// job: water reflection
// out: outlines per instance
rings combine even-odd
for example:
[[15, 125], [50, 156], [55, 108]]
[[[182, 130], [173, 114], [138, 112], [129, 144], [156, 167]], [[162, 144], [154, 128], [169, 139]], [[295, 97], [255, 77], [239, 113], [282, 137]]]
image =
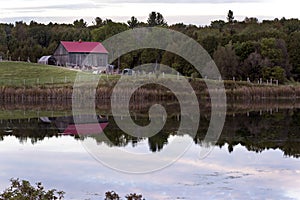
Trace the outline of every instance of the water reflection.
[[[74, 117], [65, 109], [43, 112], [34, 109], [34, 113], [18, 105], [11, 110], [7, 109], [0, 113], [0, 172], [1, 178], [0, 189], [6, 188], [10, 178], [17, 177], [34, 182], [40, 181], [50, 188], [58, 188], [67, 192], [67, 199], [104, 199], [103, 194], [109, 190], [116, 190], [122, 197], [131, 192], [142, 193], [146, 199], [200, 199], [229, 199], [299, 199], [299, 185], [300, 165], [299, 161], [300, 149], [300, 106], [296, 104], [277, 103], [272, 104], [241, 104], [229, 105], [229, 110], [223, 132], [213, 152], [205, 160], [198, 160], [197, 156], [201, 148], [201, 143], [205, 135], [210, 121], [209, 108], [201, 108], [201, 118], [197, 137], [193, 138], [186, 133], [177, 134], [181, 116], [176, 112], [177, 106], [173, 104], [169, 105], [169, 117], [163, 130], [157, 135], [150, 138], [134, 137], [123, 133], [117, 126], [107, 110], [102, 114], [106, 115], [101, 119], [107, 119], [107, 124], [103, 132], [92, 135], [64, 135], [65, 130], [72, 124]], [[158, 172], [134, 176], [117, 172], [101, 165], [91, 158], [81, 144], [86, 141], [92, 141], [95, 147], [105, 145], [110, 148], [119, 147], [128, 151], [146, 152], [156, 154], [167, 149], [169, 142], [175, 137], [179, 137], [183, 140], [190, 140], [193, 144], [187, 153], [179, 160], [170, 167]], [[150, 122], [147, 115], [148, 109], [143, 106], [132, 111], [132, 118], [138, 125], [146, 125]], [[102, 139], [104, 133], [111, 142]]]
[[[22, 144], [28, 140], [33, 144], [46, 138], [57, 137], [63, 137], [63, 135], [72, 135], [78, 140], [83, 140], [90, 138], [96, 141], [99, 145], [104, 144], [111, 146], [124, 147], [130, 145], [136, 148], [140, 142], [148, 141], [148, 151], [153, 152], [157, 152], [161, 151], [168, 145], [168, 141], [171, 137], [183, 135], [189, 136], [187, 130], [183, 133], [177, 133], [178, 128], [181, 116], [177, 115], [172, 115], [168, 118], [162, 131], [158, 134], [150, 138], [134, 137], [126, 134], [118, 128], [112, 116], [104, 117], [99, 115], [97, 118], [98, 123], [90, 123], [87, 121], [75, 127], [73, 116], [46, 117], [23, 119], [5, 119], [0, 121], [0, 141], [6, 136], [15, 136]], [[300, 109], [284, 109], [274, 112], [264, 112], [258, 111], [242, 113], [231, 113], [227, 116], [225, 125], [221, 136], [216, 145], [220, 147], [227, 145], [228, 152], [232, 153], [237, 145], [242, 145], [249, 151], [257, 152], [257, 153], [270, 149], [280, 149], [285, 156], [300, 157], [300, 136], [298, 132], [300, 129]], [[199, 130], [195, 138], [191, 138], [196, 145], [200, 145], [204, 138], [209, 124], [209, 116], [202, 115], [200, 121]], [[142, 125], [148, 125], [149, 119], [143, 115], [138, 117], [133, 117], [136, 123]], [[103, 133], [92, 133], [96, 126], [100, 126]], [[101, 134], [105, 134], [110, 141], [104, 140]], [[82, 134], [78, 134], [78, 128], [80, 129]]]
[[[47, 117], [41, 117], [40, 119], [42, 123], [47, 124], [54, 124], [55, 126], [61, 134], [66, 135], [75, 135], [73, 136], [85, 135], [100, 134], [105, 128], [108, 124], [108, 120], [107, 118], [100, 115], [95, 116], [83, 115], [79, 115], [81, 116], [76, 116], [55, 117], [51, 118]], [[74, 119], [76, 117], [77, 117], [81, 119], [81, 123], [79, 123], [75, 124]]]

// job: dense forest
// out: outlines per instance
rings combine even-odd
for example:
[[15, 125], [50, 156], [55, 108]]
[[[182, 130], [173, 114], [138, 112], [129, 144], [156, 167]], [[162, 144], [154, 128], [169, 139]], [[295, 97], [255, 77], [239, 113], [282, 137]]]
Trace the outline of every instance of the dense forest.
[[[7, 60], [37, 62], [37, 59], [44, 55], [51, 55], [54, 51], [60, 41], [76, 41], [80, 40], [87, 41], [103, 41], [113, 35], [132, 28], [159, 26], [181, 32], [196, 40], [207, 50], [219, 68], [224, 80], [225, 79], [247, 80], [248, 78], [252, 81], [272, 79], [276, 79], [281, 83], [288, 81], [300, 81], [300, 21], [297, 19], [283, 19], [266, 20], [259, 22], [257, 18], [247, 17], [242, 21], [238, 21], [234, 19], [233, 11], [229, 10], [227, 17], [227, 21], [220, 20], [212, 21], [209, 26], [204, 26], [188, 25], [180, 23], [168, 25], [162, 14], [155, 12], [150, 13], [147, 22], [141, 22], [134, 16], [125, 23], [115, 22], [109, 19], [104, 20], [97, 16], [92, 25], [88, 26], [87, 22], [82, 19], [74, 21], [73, 24], [59, 24], [50, 22], [46, 25], [32, 21], [28, 24], [21, 21], [11, 24], [0, 24], [0, 58]], [[141, 64], [158, 62], [170, 66], [185, 75], [197, 75], [194, 68], [182, 58], [169, 52], [152, 49], [143, 49], [124, 55], [117, 61], [113, 63], [121, 68], [132, 68]]]

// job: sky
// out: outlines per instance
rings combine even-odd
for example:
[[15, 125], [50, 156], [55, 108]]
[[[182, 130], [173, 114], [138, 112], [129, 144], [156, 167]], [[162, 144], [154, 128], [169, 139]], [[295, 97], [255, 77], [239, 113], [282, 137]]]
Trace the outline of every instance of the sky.
[[[80, 141], [70, 136], [46, 138], [33, 145], [30, 140], [21, 143], [14, 136], [7, 136], [0, 143], [0, 192], [9, 186], [9, 179], [13, 177], [28, 180], [33, 184], [40, 181], [48, 189], [56, 188], [66, 192], [66, 199], [103, 199], [104, 192], [112, 190], [123, 196], [131, 192], [142, 194], [147, 199], [199, 199], [199, 195], [203, 199], [299, 199], [300, 171], [300, 164], [298, 159], [283, 156], [281, 150], [268, 150], [260, 153], [250, 152], [240, 145], [235, 146], [233, 152], [229, 154], [227, 145], [221, 148], [216, 147], [206, 159], [199, 159], [200, 145], [194, 145], [174, 164], [164, 169], [152, 173], [138, 174], [128, 174], [119, 172], [103, 165], [92, 158], [87, 152]], [[138, 144], [149, 151], [148, 142]]]
[[0, 23], [13, 23], [16, 21], [22, 21], [29, 22], [32, 20], [42, 23], [49, 23], [50, 21], [60, 23], [72, 23], [74, 20], [83, 18], [91, 25], [95, 17], [107, 18], [115, 21], [126, 22], [132, 16], [137, 17], [139, 21], [146, 21], [150, 12], [154, 11], [159, 12], [164, 16], [168, 24], [182, 23], [200, 25], [209, 25], [211, 21], [220, 19], [225, 20], [228, 10], [233, 10], [235, 19], [242, 20], [246, 17], [256, 17], [261, 21], [265, 19], [284, 18], [300, 18], [299, 5], [299, 0], [210, 0], [121, 0], [74, 0], [70, 1], [62, 0], [43, 1], [39, 0], [0, 0]]

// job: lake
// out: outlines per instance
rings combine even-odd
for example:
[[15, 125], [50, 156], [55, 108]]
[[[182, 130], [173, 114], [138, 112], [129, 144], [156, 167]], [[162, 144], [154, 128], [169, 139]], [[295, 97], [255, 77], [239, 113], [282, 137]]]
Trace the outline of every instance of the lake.
[[[26, 179], [33, 183], [42, 182], [46, 188], [55, 188], [66, 192], [65, 199], [103, 199], [106, 191], [115, 191], [122, 197], [130, 193], [141, 193], [145, 199], [300, 199], [300, 106], [299, 102], [278, 101], [274, 102], [265, 101], [263, 102], [237, 102], [229, 103], [224, 127], [221, 135], [217, 142], [209, 145], [210, 151], [203, 156], [199, 155], [206, 144], [202, 143], [209, 125], [210, 115], [209, 108], [200, 106], [201, 114], [198, 131], [195, 137], [190, 135], [189, 132], [177, 133], [181, 118], [177, 105], [166, 104], [168, 116], [165, 120], [165, 126], [159, 133], [149, 138], [129, 136], [120, 129], [111, 115], [108, 107], [97, 109], [99, 126], [103, 130], [93, 134], [83, 133], [77, 135], [73, 125], [74, 121], [70, 108], [58, 104], [34, 105], [1, 105], [0, 126], [0, 190], [2, 191], [9, 186], [9, 179], [14, 178]], [[145, 126], [150, 123], [147, 113], [148, 107], [134, 106], [131, 113], [132, 119], [139, 125]], [[187, 148], [175, 156], [170, 146], [175, 143], [177, 148], [184, 144], [188, 144]], [[97, 124], [86, 123], [80, 124], [91, 133]], [[133, 173], [136, 167], [137, 172], [141, 169], [145, 169], [148, 173]], [[138, 163], [135, 159], [146, 158], [147, 154], [150, 158]], [[135, 156], [131, 157], [122, 156], [124, 152]], [[132, 169], [129, 174], [125, 169]]]

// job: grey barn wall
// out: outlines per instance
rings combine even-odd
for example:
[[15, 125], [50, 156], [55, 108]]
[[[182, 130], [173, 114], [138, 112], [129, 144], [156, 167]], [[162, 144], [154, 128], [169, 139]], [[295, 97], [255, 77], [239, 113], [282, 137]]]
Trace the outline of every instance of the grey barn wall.
[[69, 54], [62, 44], [59, 44], [59, 45], [55, 51], [53, 56], [54, 56], [57, 62], [57, 65], [62, 66], [66, 66], [66, 63], [69, 63]]
[[79, 66], [95, 66], [102, 67], [107, 65], [107, 59], [108, 55], [107, 54], [93, 53], [70, 53], [69, 56], [69, 62], [73, 64], [77, 64]]
[[57, 62], [57, 65], [62, 66], [66, 66], [67, 64], [81, 66], [79, 67], [85, 66], [104, 67], [106, 67], [108, 63], [108, 54], [102, 53], [72, 53], [74, 52], [69, 53], [61, 43], [54, 52], [54, 56]]

